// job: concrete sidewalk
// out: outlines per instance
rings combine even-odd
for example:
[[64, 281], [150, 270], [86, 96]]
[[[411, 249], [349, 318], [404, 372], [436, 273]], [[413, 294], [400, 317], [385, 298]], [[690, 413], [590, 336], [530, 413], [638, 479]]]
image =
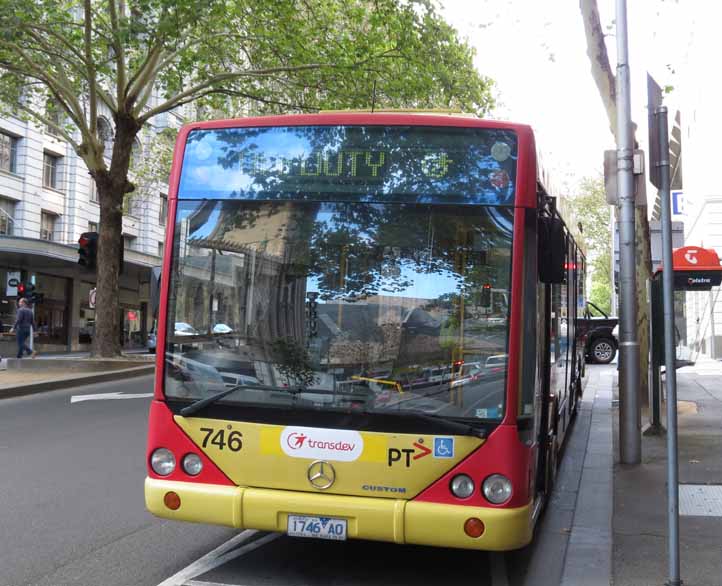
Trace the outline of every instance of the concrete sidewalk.
[[3, 359], [0, 368], [0, 399], [95, 383], [103, 382], [150, 374], [155, 370], [154, 357], [137, 356], [133, 355], [111, 360], [96, 359], [71, 355], [61, 356], [49, 355], [51, 356], [40, 356], [36, 359], [27, 358], [21, 359]]
[[[681, 577], [685, 586], [722, 586], [722, 362], [706, 359], [677, 371], [678, 400], [680, 508], [680, 547]], [[614, 527], [614, 586], [661, 586], [668, 581], [666, 457], [666, 437], [642, 437], [642, 465], [635, 467], [621, 466], [618, 462], [617, 434], [615, 430]], [[615, 407], [615, 424], [619, 410]]]
[[[535, 536], [535, 544], [523, 586], [609, 586], [611, 582], [612, 562], [612, 481], [613, 475], [611, 401], [612, 383], [615, 372], [614, 366], [587, 365], [587, 378], [580, 408], [566, 443], [553, 493]], [[561, 551], [564, 558], [557, 563]]]
[[[577, 424], [588, 429], [586, 436], [574, 434], [568, 446], [560, 472], [558, 489], [565, 489], [565, 475], [572, 478], [571, 488], [576, 492], [574, 511], [561, 582], [561, 586], [609, 586], [611, 582], [612, 562], [612, 530], [611, 521], [613, 508], [612, 493], [613, 488], [612, 479], [612, 384], [615, 373], [614, 366], [586, 366], [589, 376]], [[552, 502], [556, 501], [562, 491], [556, 490]], [[579, 474], [568, 474], [576, 468], [580, 467]], [[578, 476], [578, 484], [572, 483]]]

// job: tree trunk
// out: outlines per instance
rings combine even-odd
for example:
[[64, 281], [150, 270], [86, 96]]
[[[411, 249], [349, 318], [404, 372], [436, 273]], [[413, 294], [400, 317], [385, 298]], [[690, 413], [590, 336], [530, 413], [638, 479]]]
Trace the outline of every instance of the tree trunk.
[[97, 277], [96, 324], [93, 342], [93, 355], [106, 358], [119, 355], [121, 349], [120, 334], [119, 269], [122, 240], [122, 193], [120, 198], [110, 181], [99, 181], [98, 190], [100, 209], [100, 224], [97, 259]]
[[637, 255], [636, 277], [637, 283], [637, 303], [638, 307], [637, 320], [637, 328], [640, 351], [640, 404], [644, 407], [649, 406], [649, 376], [649, 359], [650, 341], [649, 337], [650, 307], [647, 298], [647, 282], [651, 277], [651, 255], [649, 223], [647, 216], [647, 208], [639, 208], [635, 209], [635, 235]]
[[119, 280], [120, 258], [123, 245], [122, 232], [123, 200], [126, 194], [134, 189], [127, 179], [133, 143], [140, 127], [136, 121], [130, 117], [116, 117], [116, 130], [111, 162], [109, 170], [91, 172], [96, 182], [100, 206], [100, 218], [97, 260], [97, 278], [96, 327], [93, 343], [93, 355], [106, 358], [117, 356], [121, 353], [121, 318], [119, 296]]

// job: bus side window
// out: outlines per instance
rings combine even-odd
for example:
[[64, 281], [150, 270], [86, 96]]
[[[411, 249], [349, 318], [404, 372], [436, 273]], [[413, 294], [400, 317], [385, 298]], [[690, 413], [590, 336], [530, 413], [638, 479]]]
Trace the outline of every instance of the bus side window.
[[557, 284], [551, 286], [551, 293], [552, 297], [551, 308], [551, 321], [550, 344], [550, 364], [558, 363], [561, 357], [560, 339], [559, 335], [560, 327], [560, 319], [561, 305], [560, 301], [561, 295], [561, 286]]

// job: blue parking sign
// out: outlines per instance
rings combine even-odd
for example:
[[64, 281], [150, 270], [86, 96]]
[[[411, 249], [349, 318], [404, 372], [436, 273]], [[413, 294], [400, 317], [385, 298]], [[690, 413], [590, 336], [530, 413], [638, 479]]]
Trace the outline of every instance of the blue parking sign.
[[454, 458], [454, 437], [434, 437], [434, 458]]

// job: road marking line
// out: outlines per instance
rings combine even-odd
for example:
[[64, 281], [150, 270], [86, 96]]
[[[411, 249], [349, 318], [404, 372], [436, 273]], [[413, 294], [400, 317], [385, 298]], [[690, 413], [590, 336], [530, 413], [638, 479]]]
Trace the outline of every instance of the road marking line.
[[199, 580], [189, 580], [182, 586], [244, 586], [241, 584], [229, 584], [218, 582], [203, 582]]
[[504, 555], [500, 553], [490, 553], [492, 584], [494, 586], [509, 586]]
[[246, 530], [210, 552], [188, 566], [162, 582], [157, 586], [183, 586], [186, 582], [234, 559], [251, 552], [260, 547], [280, 537], [281, 533], [271, 533], [238, 548], [239, 545], [251, 539], [259, 531], [251, 530]]
[[101, 400], [124, 399], [147, 398], [153, 396], [153, 393], [130, 393], [112, 392], [112, 393], [77, 395], [71, 396], [70, 402], [73, 403], [88, 401]]

